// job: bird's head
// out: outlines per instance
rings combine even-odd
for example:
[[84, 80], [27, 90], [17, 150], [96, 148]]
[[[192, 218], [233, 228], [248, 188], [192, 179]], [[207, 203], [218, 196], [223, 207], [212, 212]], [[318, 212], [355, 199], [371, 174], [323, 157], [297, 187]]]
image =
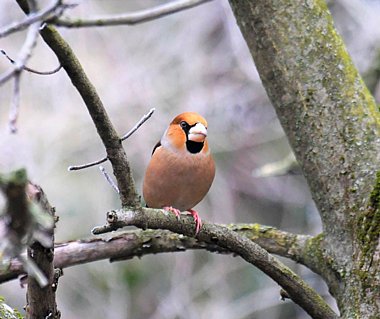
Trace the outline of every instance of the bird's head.
[[206, 139], [207, 135], [207, 122], [202, 116], [197, 113], [193, 112], [185, 112], [175, 117], [170, 124], [164, 136], [164, 140], [166, 138], [171, 145], [173, 147], [179, 150], [186, 150], [189, 152], [194, 154], [202, 152], [209, 152], [207, 141]]

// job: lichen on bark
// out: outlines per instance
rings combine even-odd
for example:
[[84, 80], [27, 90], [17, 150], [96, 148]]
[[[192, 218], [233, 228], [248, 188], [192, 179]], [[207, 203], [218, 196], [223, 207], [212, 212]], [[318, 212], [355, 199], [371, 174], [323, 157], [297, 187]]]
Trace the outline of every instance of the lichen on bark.
[[253, 57], [264, 86], [305, 175], [322, 220], [324, 236], [310, 240], [308, 257], [316, 259], [315, 270], [325, 278], [330, 290], [337, 299], [342, 317], [353, 318], [380, 317], [380, 313], [376, 304], [379, 300], [379, 295], [373, 285], [380, 285], [373, 262], [379, 266], [373, 256], [379, 256], [380, 213], [378, 207], [378, 178], [375, 173], [379, 170], [380, 154], [380, 114], [379, 109], [356, 69], [345, 47], [342, 39], [335, 29], [332, 17], [324, 0], [301, 1], [273, 0], [246, 1], [230, 0], [235, 16]]
[[359, 270], [358, 273], [362, 282], [363, 291], [371, 286], [372, 282], [372, 278], [378, 270], [379, 262], [379, 256], [375, 254], [377, 248], [378, 249], [380, 234], [380, 170], [377, 174], [377, 179], [373, 189], [370, 195], [368, 207], [366, 211], [358, 216], [357, 230], [356, 232], [358, 240], [359, 255], [358, 258], [359, 262], [358, 266]]

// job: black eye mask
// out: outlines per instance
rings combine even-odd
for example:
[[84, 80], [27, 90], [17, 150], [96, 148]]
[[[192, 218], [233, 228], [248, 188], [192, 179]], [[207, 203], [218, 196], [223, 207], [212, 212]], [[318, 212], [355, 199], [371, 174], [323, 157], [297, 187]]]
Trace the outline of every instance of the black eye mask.
[[181, 121], [180, 124], [181, 128], [182, 128], [186, 135], [186, 147], [189, 152], [193, 154], [199, 153], [202, 149], [204, 145], [204, 142], [198, 142], [192, 141], [188, 139], [189, 130], [196, 125], [197, 124], [195, 124], [191, 126], [186, 122], [185, 121]]

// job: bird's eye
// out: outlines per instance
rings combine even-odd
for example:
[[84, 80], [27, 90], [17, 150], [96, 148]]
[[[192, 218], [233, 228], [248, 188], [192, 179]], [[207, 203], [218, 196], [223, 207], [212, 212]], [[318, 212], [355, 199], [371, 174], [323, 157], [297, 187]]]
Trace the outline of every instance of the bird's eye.
[[182, 121], [181, 120], [180, 125], [182, 128], [186, 128], [188, 124], [184, 121]]

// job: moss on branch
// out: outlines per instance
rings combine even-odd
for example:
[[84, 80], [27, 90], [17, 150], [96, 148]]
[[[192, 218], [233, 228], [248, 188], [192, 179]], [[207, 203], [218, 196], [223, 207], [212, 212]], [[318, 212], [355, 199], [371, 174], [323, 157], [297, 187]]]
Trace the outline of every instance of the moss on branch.
[[[201, 230], [196, 236], [197, 239], [204, 242], [217, 245], [241, 257], [248, 262], [257, 267], [279, 284], [288, 294], [293, 301], [299, 305], [311, 316], [316, 319], [338, 318], [338, 317], [319, 295], [303, 281], [300, 277], [258, 245], [249, 239], [225, 227], [204, 221]], [[169, 214], [163, 210], [144, 208], [141, 207], [134, 210], [130, 210], [126, 209], [108, 212], [107, 217], [108, 224], [94, 229], [93, 233], [97, 234], [102, 233], [122, 227], [130, 225], [136, 226], [143, 229], [149, 228], [156, 229], [165, 229], [188, 236], [194, 236], [194, 223], [191, 217], [185, 216], [178, 221], [174, 214]]]
[[[342, 316], [379, 317], [380, 307], [376, 305], [376, 288], [380, 283], [374, 272], [374, 263], [378, 266], [380, 222], [378, 206], [378, 179], [380, 144], [380, 114], [379, 109], [355, 67], [340, 36], [334, 27], [334, 23], [325, 1], [319, 0], [306, 1], [268, 0], [250, 1], [230, 0], [237, 21], [250, 50], [264, 86], [304, 173], [321, 216], [324, 234], [308, 242], [309, 259], [314, 260], [338, 302]], [[362, 287], [363, 280], [368, 283]]]
[[377, 267], [380, 263], [379, 257], [374, 255], [377, 249], [380, 236], [380, 170], [377, 174], [376, 182], [370, 195], [368, 207], [366, 211], [358, 216], [357, 232], [358, 240], [360, 250], [359, 257], [358, 273], [363, 285], [363, 292], [373, 284], [372, 277], [374, 273], [371, 274], [371, 268], [373, 273], [374, 272], [378, 271]]
[[[55, 246], [54, 266], [60, 268], [64, 268], [103, 259], [109, 259], [112, 261], [128, 259], [135, 257], [140, 257], [150, 254], [185, 251], [191, 249], [200, 249], [212, 252], [229, 254], [229, 251], [217, 245], [199, 241], [193, 237], [186, 236], [163, 230], [156, 230], [148, 229], [146, 230], [133, 230], [123, 231], [96, 237], [60, 243]], [[255, 242], [270, 252], [281, 256], [290, 258], [301, 263], [304, 259], [301, 255], [304, 251], [304, 244], [312, 237], [303, 235], [294, 234], [278, 230], [277, 228], [256, 224], [231, 224], [226, 227]], [[0, 271], [0, 283], [13, 279], [24, 272], [21, 264], [13, 259], [8, 270], [4, 271]]]

